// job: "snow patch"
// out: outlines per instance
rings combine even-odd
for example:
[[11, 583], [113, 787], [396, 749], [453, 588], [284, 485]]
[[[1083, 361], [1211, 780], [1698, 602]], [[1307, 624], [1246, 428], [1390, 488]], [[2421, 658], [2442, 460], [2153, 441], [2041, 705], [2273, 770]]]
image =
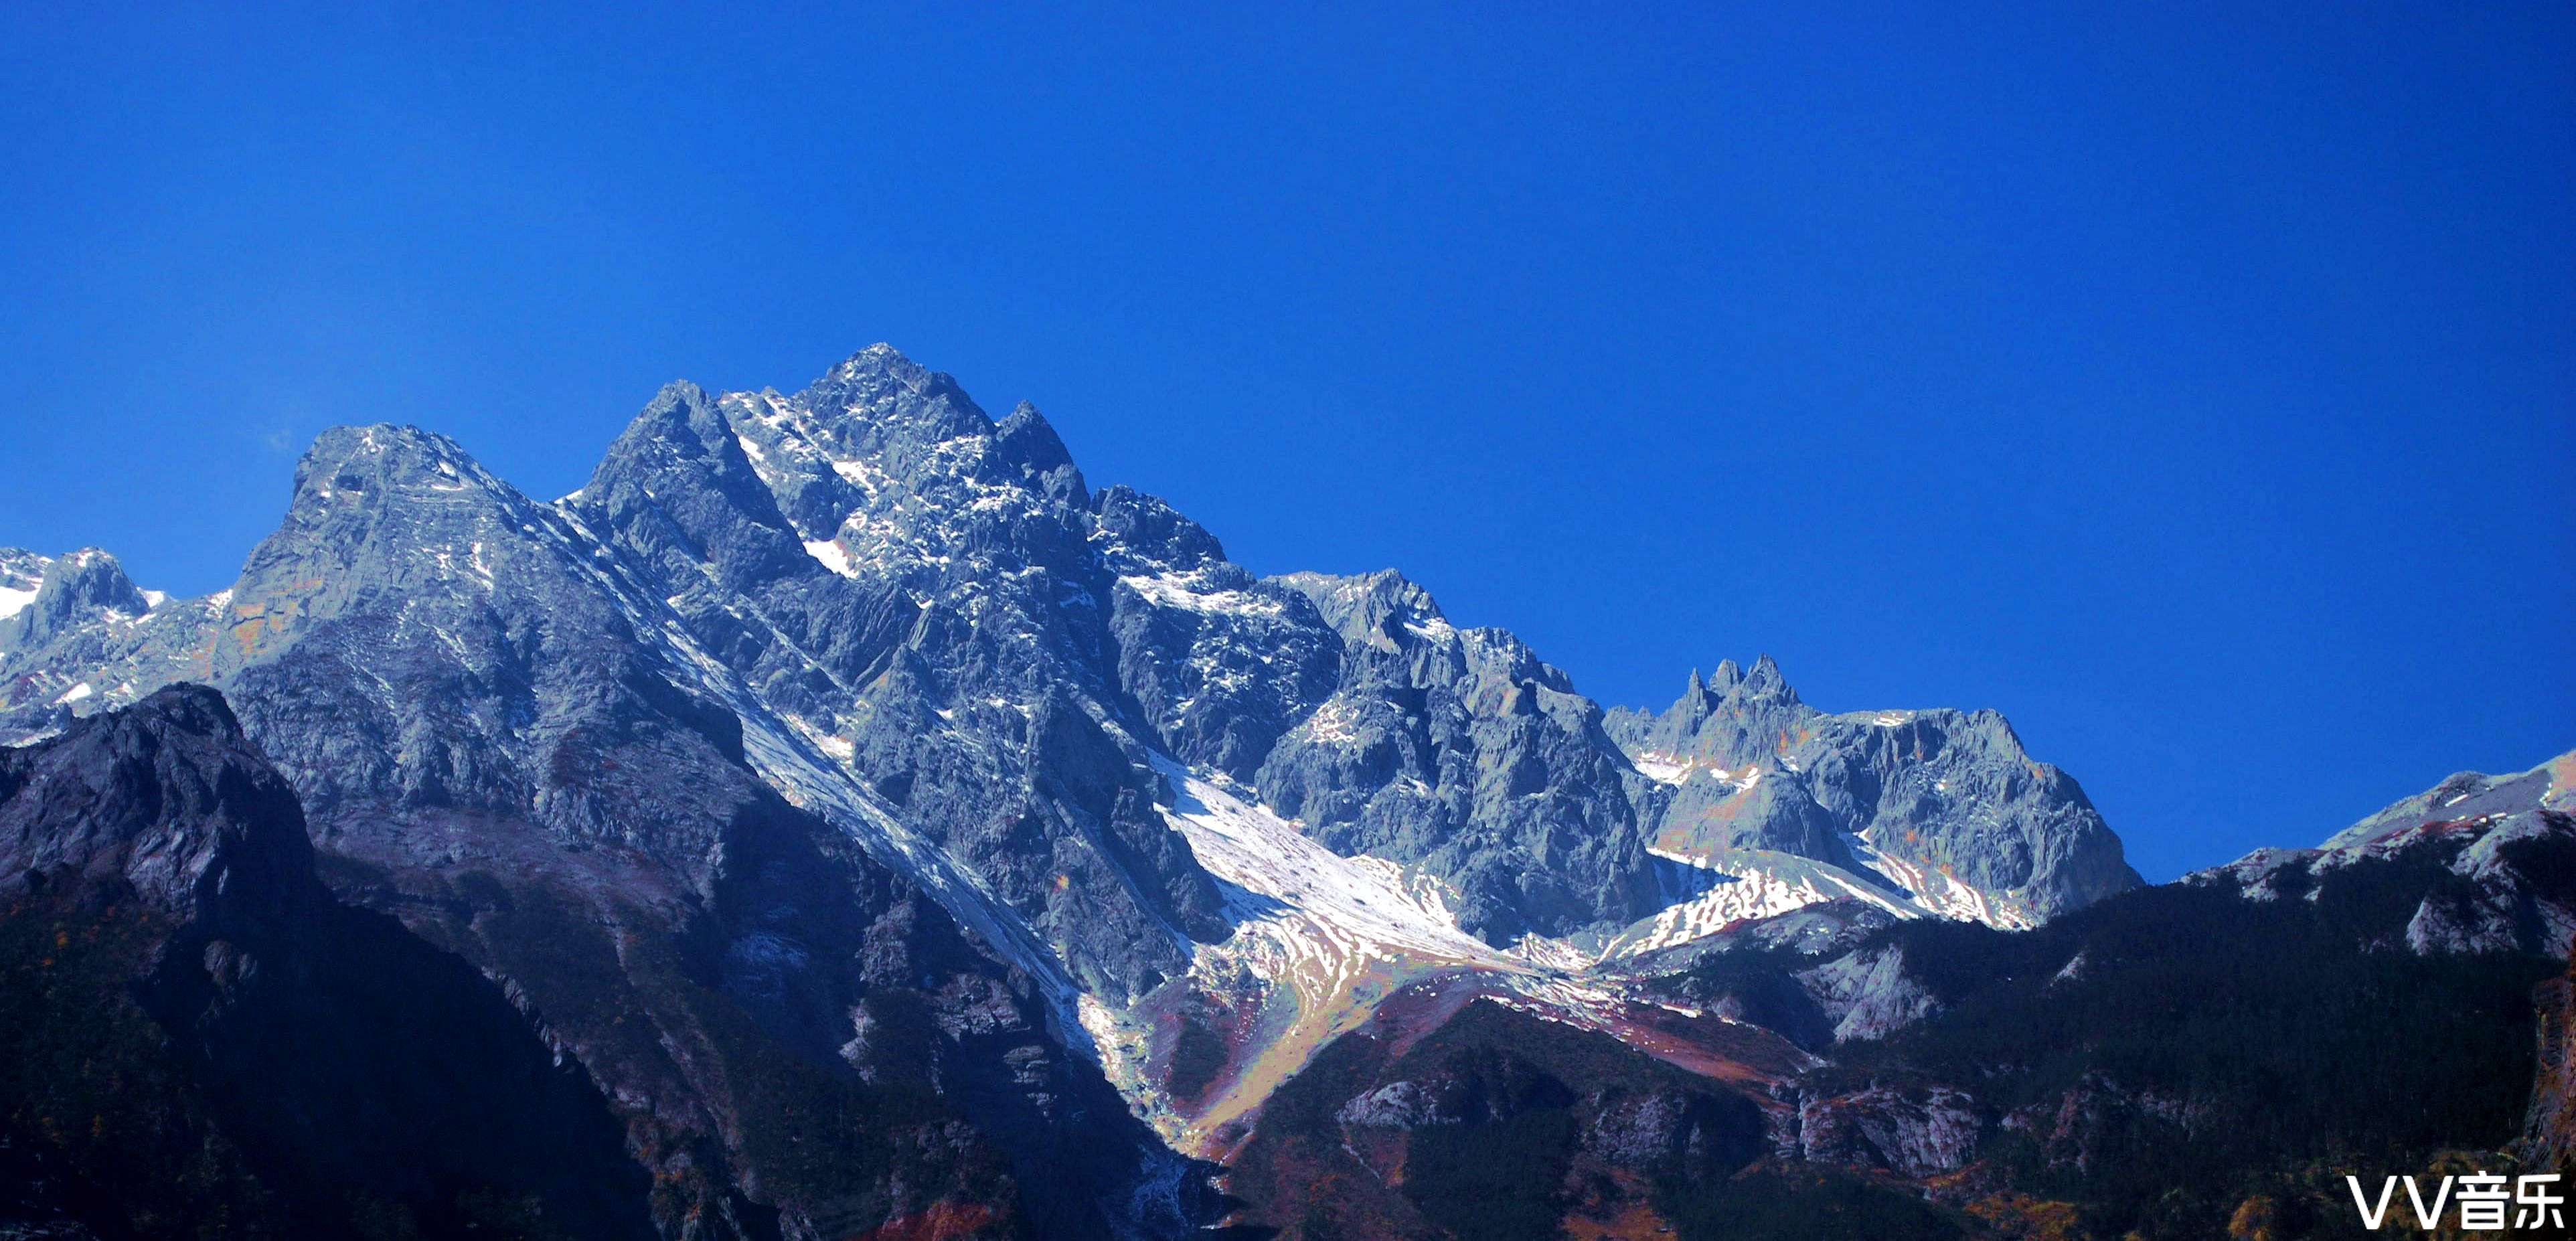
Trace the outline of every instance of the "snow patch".
[[1655, 856], [1713, 871], [1717, 883], [1702, 895], [1670, 907], [1614, 936], [1596, 957], [1602, 960], [1631, 956], [1695, 940], [1746, 922], [1772, 917], [1831, 900], [1854, 897], [1903, 918], [1920, 914], [1893, 896], [1832, 865], [1789, 854], [1755, 850], [1732, 851], [1710, 859], [1657, 850]]
[[1913, 907], [1930, 915], [1964, 921], [1973, 921], [2007, 930], [2030, 929], [2039, 920], [2024, 909], [1992, 897], [1939, 867], [1927, 868], [1880, 850], [1873, 841], [1874, 827], [1845, 840], [1856, 860], [1909, 890]]
[[1336, 697], [1317, 709], [1306, 721], [1305, 732], [1310, 741], [1325, 743], [1347, 743], [1356, 739], [1352, 726], [1356, 712], [1345, 700]]
[[1118, 580], [1153, 604], [1201, 612], [1274, 617], [1284, 615], [1284, 606], [1276, 600], [1243, 590], [1201, 590], [1194, 574], [1166, 574], [1121, 576]]
[[[1244, 1061], [1259, 1066], [1235, 1079], [1187, 1120], [1178, 1116], [1151, 1089], [1123, 1089], [1168, 1138], [1187, 1149], [1248, 1111], [1334, 1037], [1362, 1025], [1381, 999], [1407, 983], [1445, 970], [1467, 968], [1508, 976], [1527, 975], [1531, 967], [1463, 932], [1450, 914], [1445, 886], [1382, 858], [1336, 855], [1276, 814], [1163, 755], [1152, 762], [1177, 792], [1164, 818], [1186, 838], [1201, 865], [1226, 885], [1226, 914], [1235, 932], [1220, 944], [1194, 946], [1193, 979], [1213, 992], [1242, 994], [1237, 979], [1250, 975], [1263, 1008], [1261, 1046]], [[1106, 1068], [1117, 1062], [1115, 1047], [1140, 1035], [1120, 1020], [1103, 1019], [1112, 1030], [1093, 1030]]]
[[1672, 785], [1681, 785], [1694, 765], [1692, 761], [1672, 755], [1652, 752], [1642, 752], [1631, 757], [1632, 764], [1639, 773], [1659, 782]]
[[1239, 928], [1277, 936], [1293, 957], [1322, 957], [1354, 953], [1392, 958], [1394, 948], [1422, 957], [1506, 964], [1502, 953], [1460, 930], [1435, 894], [1429, 901], [1398, 864], [1372, 856], [1338, 856], [1266, 808], [1200, 778], [1175, 761], [1159, 755], [1153, 761], [1180, 793], [1164, 817], [1187, 838], [1202, 865], [1219, 878], [1260, 899], [1234, 902]]
[[837, 540], [805, 541], [804, 548], [815, 560], [841, 576], [854, 578], [858, 575], [849, 557]]

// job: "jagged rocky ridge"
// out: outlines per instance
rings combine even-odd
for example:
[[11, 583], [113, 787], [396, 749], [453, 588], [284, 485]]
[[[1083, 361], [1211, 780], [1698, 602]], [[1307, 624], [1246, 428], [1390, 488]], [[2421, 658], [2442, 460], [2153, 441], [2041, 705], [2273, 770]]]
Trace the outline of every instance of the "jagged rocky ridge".
[[1803, 703], [1766, 656], [1747, 672], [1725, 661], [1705, 683], [1694, 671], [1682, 698], [1660, 715], [1612, 711], [1605, 725], [1658, 787], [1649, 791], [1658, 850], [1692, 858], [1763, 849], [1838, 864], [1907, 893], [1913, 903], [1942, 913], [2000, 925], [2025, 926], [2139, 885], [2115, 838], [2070, 776], [2029, 756], [2004, 718], [1994, 711], [1912, 710], [1827, 714]]
[[2356, 1235], [2342, 1177], [2389, 1167], [2576, 1172], [2569, 1089], [2570, 963], [2554, 929], [2576, 897], [2576, 819], [2565, 811], [2576, 753], [2512, 777], [2458, 776], [2285, 863], [2272, 853], [2177, 883], [2122, 892], [2022, 933], [1959, 920], [1773, 919], [1711, 937], [1679, 971], [1651, 958], [1627, 994], [1660, 1004], [1665, 1020], [1612, 1032], [1574, 1028], [1560, 1010], [1430, 982], [1406, 987], [1279, 1090], [1229, 1167], [1242, 1218], [1290, 1237], [1679, 1236], [1686, 1239], [2326, 1237]]
[[[794, 396], [666, 388], [613, 446], [588, 486], [558, 507], [682, 618], [696, 639], [790, 724], [840, 750], [899, 802], [924, 778], [982, 820], [1015, 755], [1078, 744], [1051, 733], [1031, 742], [1027, 723], [1052, 694], [1102, 722], [1114, 739], [1242, 780], [1342, 851], [1384, 855], [1456, 887], [1458, 921], [1492, 943], [1610, 928], [1669, 908], [1677, 879], [1650, 853], [1783, 853], [1858, 871], [1894, 898], [1966, 909], [1988, 892], [1998, 920], [2045, 916], [2133, 883], [2107, 830], [2064, 774], [2031, 761], [1991, 713], [1877, 712], [1831, 718], [1802, 705], [1767, 660], [1740, 677], [1730, 662], [1661, 716], [1601, 711], [1504, 630], [1452, 628], [1425, 591], [1392, 574], [1257, 580], [1227, 561], [1213, 536], [1152, 498], [1116, 486], [1093, 494], [1042, 417], [1025, 405], [996, 425], [948, 380], [875, 346]], [[1157, 823], [1122, 824], [1103, 820], [1122, 883], [1071, 885], [1042, 921], [1097, 923], [1125, 904], [1188, 941], [1216, 935], [1209, 890], [1172, 858], [1151, 856]], [[32, 673], [123, 667], [26, 638], [10, 644], [11, 662]], [[1077, 949], [1082, 984], [1094, 990], [1170, 972], [1176, 956], [1096, 967]], [[431, 578], [472, 572], [474, 542], [415, 539]], [[950, 736], [1015, 738], [990, 757], [947, 751]], [[187, 651], [192, 625], [127, 621]], [[102, 704], [149, 687], [150, 670], [94, 691]], [[1093, 909], [1075, 889], [1125, 888], [1130, 899]], [[29, 614], [83, 611], [77, 589]], [[21, 712], [44, 708], [37, 686], [11, 695]], [[950, 846], [959, 824], [932, 823], [933, 841]], [[243, 617], [267, 600], [216, 601]]]
[[[1934, 711], [1827, 716], [1799, 703], [1769, 661], [1701, 683], [1662, 716], [1602, 710], [1506, 631], [1455, 627], [1400, 575], [1254, 577], [1167, 504], [1120, 486], [1093, 490], [1034, 408], [993, 422], [952, 382], [879, 345], [794, 394], [665, 388], [624, 431], [582, 490], [551, 504], [524, 497], [435, 433], [385, 426], [329, 431], [300, 462], [290, 512], [226, 593], [174, 601], [139, 592], [105, 553], [0, 557], [0, 730], [35, 738], [184, 678], [215, 683], [303, 798], [331, 882], [527, 993], [561, 1041], [651, 1132], [629, 1143], [712, 1218], [778, 1208], [807, 1221], [877, 1212], [759, 1173], [714, 1085], [727, 1056], [691, 1006], [638, 983], [630, 942], [674, 945], [674, 971], [751, 1020], [767, 1047], [859, 1071], [889, 1040], [860, 996], [901, 976], [851, 966], [887, 917], [941, 928], [925, 994], [985, 994], [1004, 1034], [974, 1077], [993, 1105], [1048, 1110], [1101, 1097], [1100, 1068], [1173, 1139], [1217, 1150], [1276, 1084], [1405, 981], [1460, 972], [1608, 1029], [1625, 1028], [1611, 966], [1799, 908], [1866, 921], [1932, 914], [2022, 925], [2135, 884], [2115, 840], [2066, 776], [2028, 759], [1998, 717]], [[1110, 1231], [1171, 1227], [1187, 1210], [1179, 1163], [1146, 1140], [1098, 1145], [1037, 1197]], [[546, 956], [556, 922], [582, 928], [583, 971]], [[1023, 1172], [1052, 1158], [1034, 1138], [1010, 1157]], [[620, 1005], [648, 1012], [650, 1032], [617, 1027]]]

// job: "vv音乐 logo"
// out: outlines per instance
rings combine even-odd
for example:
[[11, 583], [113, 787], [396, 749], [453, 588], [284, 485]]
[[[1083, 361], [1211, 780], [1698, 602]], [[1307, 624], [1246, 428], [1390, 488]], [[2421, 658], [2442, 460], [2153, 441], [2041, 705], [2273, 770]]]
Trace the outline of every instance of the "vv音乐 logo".
[[2367, 1195], [2358, 1176], [2345, 1177], [2365, 1228], [2381, 1230], [2396, 1205], [2396, 1190], [2401, 1182], [2417, 1226], [2427, 1231], [2441, 1226], [2446, 1214], [2456, 1214], [2458, 1229], [2467, 1232], [2502, 1232], [2510, 1225], [2517, 1230], [2542, 1229], [2565, 1232], [2565, 1193], [2557, 1188], [2561, 1174], [2530, 1174], [2514, 1177], [2482, 1172], [2464, 1176], [2444, 1176], [2428, 1190], [2416, 1176], [2386, 1177], [2375, 1200]]

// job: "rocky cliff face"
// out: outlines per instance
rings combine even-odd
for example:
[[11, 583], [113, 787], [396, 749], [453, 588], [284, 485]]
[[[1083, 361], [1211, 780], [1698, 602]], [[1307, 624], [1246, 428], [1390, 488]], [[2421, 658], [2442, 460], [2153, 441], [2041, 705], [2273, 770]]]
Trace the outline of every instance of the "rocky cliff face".
[[1446, 620], [1427, 592], [1393, 572], [1346, 578], [1298, 573], [1278, 580], [1307, 598], [1332, 625], [1343, 647], [1339, 680], [1331, 696], [1287, 734], [1262, 765], [1256, 782], [1264, 801], [1301, 822], [1337, 852], [1367, 854], [1422, 868], [1454, 889], [1459, 925], [1497, 945], [1648, 916], [1669, 902], [1625, 787], [1626, 764], [1601, 731], [1601, 710], [1510, 633], [1497, 629], [1459, 629]]
[[[1187, 968], [1189, 945], [1221, 936], [1212, 883], [1154, 813], [1147, 745], [1205, 750], [1176, 718], [1168, 739], [1147, 728], [1119, 676], [1116, 600], [1138, 607], [1105, 553], [1126, 547], [1113, 530], [1096, 533], [1091, 494], [1033, 410], [998, 428], [947, 381], [881, 349], [858, 356], [795, 397], [667, 389], [620, 439], [570, 509], [637, 571], [650, 598], [666, 600], [694, 641], [743, 679], [799, 739], [860, 780], [880, 804], [1035, 931], [1084, 989], [1126, 999]], [[1173, 566], [1121, 551], [1135, 569]], [[1102, 503], [1135, 508], [1133, 496], [1111, 494]]]
[[1657, 787], [1649, 789], [1654, 841], [1661, 850], [1704, 855], [1733, 850], [1772, 850], [1845, 866], [1944, 913], [2005, 925], [2028, 925], [2138, 885], [2116, 839], [2071, 776], [2028, 755], [2005, 719], [1993, 711], [1905, 710], [1827, 714], [1803, 703], [1767, 655], [1746, 672], [1728, 660], [1705, 682], [1694, 672], [1682, 697], [1659, 715], [1613, 711], [1606, 726]]
[[1454, 1007], [1425, 1000], [1398, 1004], [1367, 1032], [1345, 1037], [1284, 1089], [1234, 1163], [1229, 1187], [1242, 1200], [1237, 1221], [1298, 1240], [1348, 1236], [1427, 1238], [1651, 1235], [1672, 1230], [1657, 1209], [1661, 1181], [1724, 1181], [1767, 1152], [1765, 1107], [1742, 1090], [1672, 1066], [1604, 1034], [1576, 1030], [1485, 999]]
[[[663, 1215], [727, 1218], [754, 1232], [773, 1211], [790, 1227], [845, 1232], [991, 1198], [972, 1188], [986, 1140], [1008, 1156], [1030, 1215], [1063, 1236], [1132, 1230], [1182, 1212], [1177, 1196], [1139, 1196], [1147, 1183], [1178, 1189], [1178, 1165], [1133, 1121], [1093, 1067], [1047, 1035], [1049, 983], [1009, 968], [1036, 955], [1010, 941], [988, 956], [919, 885], [955, 879], [947, 869], [911, 867], [872, 803], [661, 602], [667, 585], [591, 530], [577, 511], [536, 504], [487, 474], [443, 438], [400, 427], [327, 434], [306, 458], [286, 523], [250, 557], [211, 661], [256, 739], [295, 780], [348, 886], [525, 990], [568, 1052], [584, 1059], [633, 1111], [633, 1145], [672, 1186]], [[987, 1136], [961, 1140], [908, 1094], [942, 1096]], [[762, 779], [762, 764], [803, 801], [840, 808], [837, 820], [796, 808]], [[982, 893], [960, 884], [957, 910], [990, 919]]]
[[2569, 973], [2541, 984], [2535, 991], [2534, 1058], [2536, 1067], [2533, 1086], [2516, 1152], [2527, 1166], [2576, 1175], [2576, 966]]

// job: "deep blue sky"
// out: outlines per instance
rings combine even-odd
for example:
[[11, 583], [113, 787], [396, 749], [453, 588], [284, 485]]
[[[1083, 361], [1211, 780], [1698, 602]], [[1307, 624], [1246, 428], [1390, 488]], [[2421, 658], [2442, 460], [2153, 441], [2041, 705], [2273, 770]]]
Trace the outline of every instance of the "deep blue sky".
[[2309, 842], [2458, 768], [2522, 768], [2576, 742], [2576, 5], [1962, 7], [1711, 14], [1705, 7], [1313, 13], [890, 11], [499, 12], [442, 4], [387, 17], [21, 3], [0, 10], [0, 544], [111, 547], [151, 586], [217, 589], [282, 510], [292, 456], [326, 424], [394, 419], [443, 429], [532, 493], [563, 493], [663, 380], [790, 388], [879, 338], [955, 375], [994, 412], [1029, 397], [1054, 419], [1095, 483], [1125, 481], [1172, 498], [1256, 569], [1404, 567], [1461, 621], [1511, 625], [1605, 702], [1669, 703], [1690, 667], [1769, 650], [1819, 706], [1999, 706], [2040, 756], [2075, 771], [2155, 879], [2266, 843]]

